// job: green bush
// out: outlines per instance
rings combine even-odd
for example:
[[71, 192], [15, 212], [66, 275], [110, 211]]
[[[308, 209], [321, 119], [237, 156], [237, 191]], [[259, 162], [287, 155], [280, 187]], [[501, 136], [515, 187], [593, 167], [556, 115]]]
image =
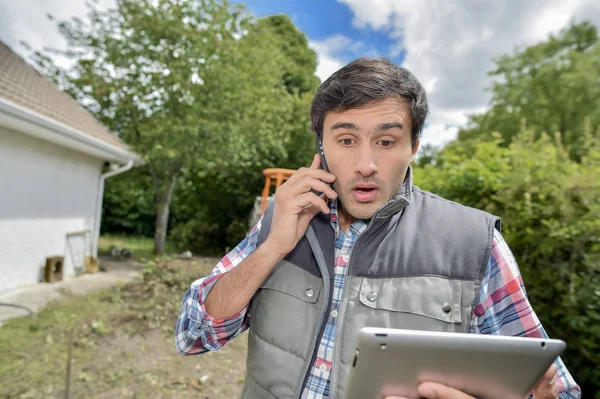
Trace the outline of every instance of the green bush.
[[219, 232], [219, 227], [217, 224], [204, 221], [201, 219], [192, 219], [184, 223], [179, 224], [171, 231], [169, 240], [177, 245], [180, 250], [189, 250], [196, 254], [207, 255], [218, 255], [220, 252], [219, 247], [219, 243], [217, 239]]
[[586, 154], [579, 163], [569, 159], [569, 151], [562, 147], [560, 139], [543, 134], [537, 140], [533, 131], [522, 129], [508, 148], [500, 146], [500, 141], [469, 143], [469, 150], [457, 143], [448, 147], [436, 156], [436, 164], [415, 169], [415, 184], [449, 199], [494, 213], [502, 218], [502, 231], [520, 266], [530, 301], [549, 335], [566, 341], [569, 347], [563, 357], [569, 369], [585, 393], [600, 392], [600, 261], [600, 137], [593, 138], [588, 127], [585, 149]]

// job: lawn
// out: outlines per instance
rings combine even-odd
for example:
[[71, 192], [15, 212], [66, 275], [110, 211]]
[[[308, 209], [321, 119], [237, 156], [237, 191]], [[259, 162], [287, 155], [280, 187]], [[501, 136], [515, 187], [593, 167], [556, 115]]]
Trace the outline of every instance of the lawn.
[[0, 398], [65, 398], [65, 388], [69, 335], [73, 334], [70, 398], [230, 398], [238, 396], [244, 381], [247, 336], [242, 334], [219, 352], [187, 357], [181, 356], [175, 350], [173, 334], [183, 294], [192, 281], [208, 273], [218, 259], [196, 258], [189, 260], [165, 258], [147, 263], [144, 273], [144, 281], [114, 288], [83, 297], [73, 297], [52, 304], [34, 316], [10, 321], [0, 328]]
[[[100, 255], [110, 255], [112, 247], [122, 248], [126, 248], [133, 251], [133, 258], [143, 261], [154, 258], [153, 254], [154, 242], [153, 238], [146, 237], [119, 235], [103, 235], [99, 238], [98, 245], [98, 251]], [[165, 245], [165, 253], [175, 253], [176, 249], [174, 245], [167, 241]]]

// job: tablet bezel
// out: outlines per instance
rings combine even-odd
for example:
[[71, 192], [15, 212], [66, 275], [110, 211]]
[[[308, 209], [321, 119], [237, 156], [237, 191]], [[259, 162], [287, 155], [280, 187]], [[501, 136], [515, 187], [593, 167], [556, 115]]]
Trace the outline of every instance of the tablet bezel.
[[351, 365], [344, 397], [350, 399], [378, 398], [393, 394], [417, 397], [416, 390], [419, 383], [426, 380], [447, 384], [478, 398], [513, 398], [524, 399], [557, 357], [561, 355], [567, 344], [562, 340], [491, 335], [405, 330], [386, 328], [365, 327], [359, 331], [354, 359]]

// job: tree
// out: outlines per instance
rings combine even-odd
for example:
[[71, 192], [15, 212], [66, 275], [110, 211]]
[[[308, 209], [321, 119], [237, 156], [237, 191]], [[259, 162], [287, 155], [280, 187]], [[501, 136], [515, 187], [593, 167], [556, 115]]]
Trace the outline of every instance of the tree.
[[[219, 75], [210, 79], [211, 84], [215, 84], [233, 95], [219, 98], [220, 109], [225, 111], [219, 116], [221, 137], [234, 139], [224, 140], [218, 151], [218, 167], [200, 168], [197, 164], [186, 170], [184, 178], [187, 182], [182, 188], [181, 197], [176, 206], [182, 222], [175, 228], [174, 235], [190, 249], [199, 252], [221, 252], [225, 247], [234, 245], [244, 237], [249, 228], [249, 218], [256, 196], [260, 195], [264, 182], [263, 169], [274, 167], [297, 168], [308, 163], [314, 153], [315, 136], [311, 131], [309, 116], [310, 101], [319, 81], [315, 75], [316, 65], [316, 54], [308, 47], [306, 38], [286, 16], [274, 16], [258, 20], [240, 40], [237, 49], [222, 59], [223, 67], [219, 69]], [[202, 194], [203, 202], [193, 201]], [[298, 64], [301, 59], [313, 61]]]
[[313, 93], [319, 85], [319, 79], [315, 74], [317, 59], [316, 53], [308, 47], [308, 41], [305, 35], [300, 32], [287, 15], [281, 14], [260, 19], [257, 24], [256, 34], [272, 34], [278, 38], [276, 45], [284, 55], [287, 61], [284, 65], [281, 65], [281, 73], [283, 82], [290, 93]]
[[[258, 61], [273, 60], [271, 64], [280, 58], [260, 51], [264, 58], [260, 60], [246, 52], [253, 62], [240, 58], [238, 49], [246, 40], [239, 40], [253, 25], [249, 14], [243, 12], [242, 6], [231, 6], [227, 0], [118, 0], [116, 8], [104, 11], [91, 8], [87, 24], [77, 19], [59, 24], [61, 33], [67, 38], [70, 50], [62, 53], [74, 59], [75, 65], [66, 71], [58, 68], [46, 54], [37, 53], [37, 63], [69, 92], [143, 156], [153, 183], [156, 210], [155, 229], [155, 253], [163, 252], [171, 203], [178, 178], [186, 167], [213, 169], [230, 136], [239, 134], [237, 144], [242, 143], [244, 134], [261, 135], [260, 124], [268, 124], [271, 120], [259, 121], [249, 130], [240, 130], [237, 110], [241, 109], [246, 92], [259, 86], [278, 91], [277, 82], [269, 80]], [[266, 111], [272, 103], [265, 91], [259, 104]], [[274, 142], [266, 134], [260, 137], [261, 141]]]
[[[175, 197], [176, 220], [183, 225], [197, 223], [207, 227], [213, 236], [208, 242], [225, 242], [226, 231], [241, 230], [240, 213], [248, 210], [255, 193], [261, 186], [261, 168], [299, 162], [296, 153], [306, 154], [302, 149], [311, 128], [306, 117], [298, 117], [299, 113], [308, 112], [308, 98], [319, 83], [315, 76], [316, 54], [308, 48], [306, 38], [286, 16], [275, 16], [256, 20], [240, 6], [232, 6], [225, 0], [119, 0], [115, 9], [101, 12], [91, 8], [87, 24], [75, 19], [58, 25], [69, 43], [70, 51], [62, 53], [75, 59], [74, 67], [66, 70], [58, 68], [47, 54], [37, 53], [36, 61], [47, 73], [143, 156], [146, 162], [145, 171], [135, 177], [152, 181], [156, 213], [155, 222], [155, 253], [162, 253], [172, 204]], [[111, 205], [126, 206], [137, 201], [134, 197], [120, 202], [112, 197]], [[176, 199], [175, 187], [179, 184], [186, 201]], [[126, 210], [122, 209], [109, 214], [123, 215]], [[132, 188], [125, 195], [142, 191]], [[195, 235], [183, 234], [192, 240]], [[134, 231], [144, 230], [140, 225]], [[140, 180], [140, 187], [147, 185]]]
[[419, 167], [423, 167], [428, 164], [435, 164], [437, 155], [440, 151], [440, 147], [433, 144], [428, 143], [423, 145], [419, 148], [415, 162]]
[[503, 139], [502, 144], [506, 146], [510, 144], [512, 138], [519, 130], [524, 118], [528, 127], [535, 130], [536, 134], [561, 132], [562, 144], [566, 146], [573, 159], [579, 159], [581, 155], [582, 136], [584, 129], [584, 120], [587, 116], [594, 127], [600, 124], [600, 43], [595, 25], [587, 22], [583, 22], [564, 29], [557, 35], [551, 35], [548, 40], [517, 52], [513, 55], [505, 55], [495, 60], [496, 68], [488, 74], [496, 78], [490, 89], [492, 93], [491, 108], [485, 113], [471, 116], [469, 126], [459, 132], [459, 141], [466, 142], [475, 139], [492, 140], [490, 132], [499, 132]]
[[415, 181], [417, 185], [450, 199], [497, 215], [502, 218], [502, 233], [518, 261], [529, 299], [551, 338], [563, 338], [569, 345], [563, 357], [568, 367], [583, 390], [585, 397], [593, 392], [600, 392], [600, 371], [597, 367], [600, 361], [600, 245], [600, 128], [595, 133], [587, 121], [581, 139], [581, 162], [571, 160], [559, 134], [553, 137], [530, 129], [523, 125], [508, 147], [504, 146], [504, 138], [498, 134], [491, 134], [493, 141], [477, 141], [444, 148], [438, 155], [436, 164], [415, 169]]
[[153, 198], [154, 189], [151, 178], [148, 173], [148, 169], [136, 167], [124, 174], [113, 177], [105, 187], [102, 214], [101, 234], [112, 233], [148, 237], [153, 235], [156, 214]]
[[294, 95], [294, 102], [288, 120], [290, 135], [286, 142], [286, 159], [281, 161], [285, 168], [296, 169], [309, 164], [315, 152], [315, 134], [312, 130], [310, 118], [310, 105], [315, 92], [321, 82], [315, 74], [317, 65], [317, 54], [308, 47], [308, 41], [305, 35], [299, 31], [287, 15], [282, 14], [264, 18], [258, 21], [257, 34], [263, 35], [269, 32], [277, 38], [277, 46], [284, 56], [285, 62], [280, 65], [280, 78], [290, 94]]

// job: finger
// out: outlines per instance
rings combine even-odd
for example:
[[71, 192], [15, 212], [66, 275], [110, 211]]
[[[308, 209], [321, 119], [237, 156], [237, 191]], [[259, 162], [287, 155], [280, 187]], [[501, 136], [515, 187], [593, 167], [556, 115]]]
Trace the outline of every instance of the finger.
[[301, 168], [302, 173], [297, 176], [300, 178], [305, 176], [309, 176], [317, 179], [331, 183], [335, 181], [335, 175], [324, 170], [319, 168], [318, 169], [310, 168]]
[[551, 374], [551, 380], [554, 382], [558, 376], [558, 366], [554, 363], [553, 363], [548, 372], [549, 373]]
[[333, 200], [337, 198], [337, 193], [332, 189], [330, 185], [319, 180], [311, 178], [307, 178], [298, 182], [291, 188], [296, 195], [302, 194], [314, 190], [321, 193], [324, 193], [326, 197]]
[[557, 376], [558, 367], [553, 363], [550, 367], [544, 374], [538, 382], [537, 386], [535, 387], [540, 386], [546, 384], [552, 384]]
[[558, 388], [556, 383], [556, 379], [558, 375], [558, 368], [556, 364], [552, 364], [550, 368], [549, 368], [538, 382], [533, 391], [533, 395], [534, 399], [549, 398], [558, 398]]
[[544, 376], [545, 377], [552, 378], [557, 374], [558, 368], [556, 364], [554, 363], [553, 363], [546, 372]]
[[418, 391], [421, 396], [428, 399], [475, 399], [475, 398], [465, 393], [441, 384], [428, 382], [422, 384], [418, 386]]
[[313, 158], [312, 162], [310, 166], [311, 169], [319, 169], [320, 167], [321, 162], [320, 161], [320, 156], [317, 154], [315, 154]]
[[533, 391], [533, 399], [547, 399], [551, 398], [554, 399], [558, 398], [558, 388], [555, 386], [549, 386], [545, 385], [540, 387], [536, 387]]
[[312, 192], [307, 192], [297, 197], [297, 199], [291, 203], [299, 211], [301, 211], [311, 206], [312, 206], [324, 213], [329, 214], [330, 211], [325, 200]]
[[312, 168], [312, 164], [310, 168], [301, 168], [296, 171], [288, 180], [284, 185], [290, 186], [301, 180], [306, 177], [310, 177], [316, 179], [330, 183], [332, 183], [336, 180], [336, 176], [322, 169], [318, 169]]

